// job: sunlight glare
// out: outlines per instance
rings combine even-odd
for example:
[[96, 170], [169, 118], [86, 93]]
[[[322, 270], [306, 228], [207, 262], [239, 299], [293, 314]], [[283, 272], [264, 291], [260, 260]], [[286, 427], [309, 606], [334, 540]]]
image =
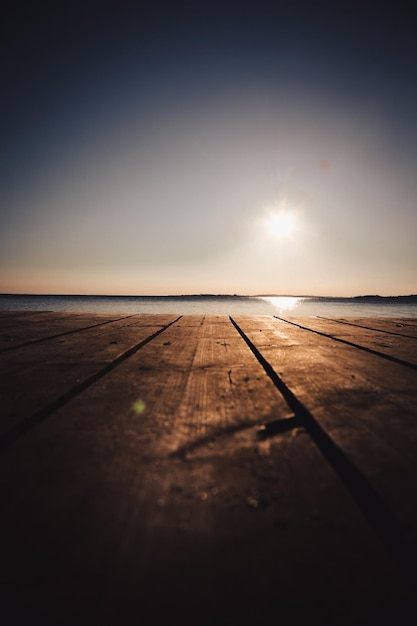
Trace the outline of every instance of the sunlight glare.
[[287, 238], [292, 235], [296, 228], [296, 222], [294, 214], [292, 212], [285, 210], [281, 210], [278, 212], [271, 213], [267, 220], [266, 227], [269, 234], [275, 238], [282, 239]]
[[281, 313], [290, 311], [296, 309], [299, 304], [303, 301], [303, 297], [285, 296], [271, 296], [267, 297], [262, 298], [270, 304], [279, 310]]

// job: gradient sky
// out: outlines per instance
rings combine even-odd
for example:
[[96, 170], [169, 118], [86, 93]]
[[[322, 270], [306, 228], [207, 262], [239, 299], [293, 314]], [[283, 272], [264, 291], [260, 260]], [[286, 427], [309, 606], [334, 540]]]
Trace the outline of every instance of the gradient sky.
[[[0, 199], [0, 293], [144, 294], [149, 295], [205, 293], [276, 294], [347, 296], [369, 294], [392, 295], [417, 293], [417, 61], [416, 22], [398, 2], [390, 9], [380, 2], [196, 2], [95, 3], [88, 1], [20, 4], [3, 19], [1, 128], [2, 156]], [[273, 217], [285, 211], [293, 226], [290, 232]]]

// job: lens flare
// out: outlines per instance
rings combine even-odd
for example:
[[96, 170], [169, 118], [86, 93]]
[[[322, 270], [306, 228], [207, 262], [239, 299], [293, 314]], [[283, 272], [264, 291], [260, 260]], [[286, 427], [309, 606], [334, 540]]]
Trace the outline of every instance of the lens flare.
[[140, 414], [144, 412], [146, 407], [146, 405], [144, 401], [140, 399], [137, 399], [133, 405], [133, 409], [136, 414]]

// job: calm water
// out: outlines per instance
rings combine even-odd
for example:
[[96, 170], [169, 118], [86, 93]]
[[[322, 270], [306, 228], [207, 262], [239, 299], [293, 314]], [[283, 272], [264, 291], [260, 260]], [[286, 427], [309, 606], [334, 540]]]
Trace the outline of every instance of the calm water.
[[242, 296], [213, 296], [209, 295], [195, 296], [65, 296], [39, 295], [0, 295], [0, 310], [64, 311], [73, 312], [134, 313], [167, 313], [192, 314], [308, 316], [348, 316], [383, 317], [390, 316], [408, 318], [417, 318], [417, 296], [393, 298], [364, 297], [354, 298]]

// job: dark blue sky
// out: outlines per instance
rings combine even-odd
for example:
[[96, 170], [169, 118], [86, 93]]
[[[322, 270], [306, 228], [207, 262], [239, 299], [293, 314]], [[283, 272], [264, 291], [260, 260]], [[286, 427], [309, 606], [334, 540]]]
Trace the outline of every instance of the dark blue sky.
[[[43, 291], [159, 293], [197, 291], [338, 293], [416, 291], [416, 258], [411, 234], [416, 232], [417, 101], [415, 20], [405, 6], [366, 2], [273, 2], [113, 3], [107, 2], [16, 3], [2, 22], [2, 161], [1, 202], [3, 291]], [[260, 232], [268, 214], [284, 210], [293, 212], [298, 225], [285, 251]]]

